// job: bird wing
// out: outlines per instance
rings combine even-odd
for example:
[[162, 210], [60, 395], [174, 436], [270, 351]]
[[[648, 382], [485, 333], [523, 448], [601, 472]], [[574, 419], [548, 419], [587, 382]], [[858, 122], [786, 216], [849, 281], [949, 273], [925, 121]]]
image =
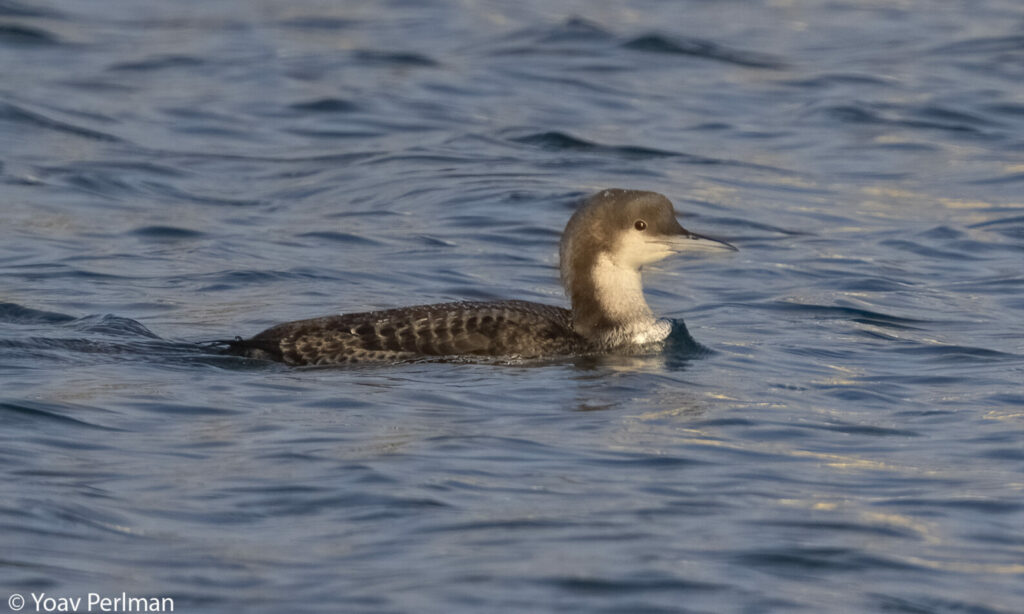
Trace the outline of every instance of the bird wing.
[[583, 341], [572, 331], [570, 311], [559, 307], [521, 301], [447, 303], [325, 317], [286, 323], [268, 329], [249, 340], [236, 342], [249, 355], [267, 356], [294, 365], [337, 364], [408, 359], [420, 355], [504, 355], [533, 356], [566, 353]]

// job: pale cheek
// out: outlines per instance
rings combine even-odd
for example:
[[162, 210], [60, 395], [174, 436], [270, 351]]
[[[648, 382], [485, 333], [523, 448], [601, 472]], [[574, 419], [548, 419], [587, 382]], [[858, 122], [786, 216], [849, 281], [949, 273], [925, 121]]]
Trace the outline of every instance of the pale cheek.
[[673, 253], [662, 245], [653, 243], [644, 244], [642, 251], [636, 252], [636, 260], [638, 265], [653, 263], [664, 259]]
[[663, 247], [660, 246], [656, 248], [653, 248], [652, 255], [648, 262], [654, 262], [662, 260], [673, 254], [673, 252]]
[[640, 233], [628, 235], [619, 246], [616, 260], [620, 265], [632, 268], [638, 268], [643, 265], [657, 261], [667, 257], [670, 253], [660, 244], [647, 241]]

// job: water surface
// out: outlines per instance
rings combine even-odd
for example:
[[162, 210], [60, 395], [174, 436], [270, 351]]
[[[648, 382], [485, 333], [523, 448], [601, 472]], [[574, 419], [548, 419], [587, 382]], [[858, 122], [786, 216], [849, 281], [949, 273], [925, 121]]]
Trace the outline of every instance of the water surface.
[[[1016, 0], [961, 2], [618, 2], [288, 2], [224, 0], [166, 3], [0, 0], [0, 587], [5, 593], [169, 595], [184, 612], [1021, 612], [1024, 602], [1024, 13]], [[514, 298], [564, 304], [556, 272], [558, 236], [578, 197], [606, 186], [656, 190], [673, 198], [685, 226], [736, 243], [737, 255], [668, 260], [647, 272], [648, 298], [657, 313], [684, 320], [705, 353], [522, 364], [433, 363], [304, 370], [213, 355], [198, 342], [257, 332], [283, 320], [436, 301]]]

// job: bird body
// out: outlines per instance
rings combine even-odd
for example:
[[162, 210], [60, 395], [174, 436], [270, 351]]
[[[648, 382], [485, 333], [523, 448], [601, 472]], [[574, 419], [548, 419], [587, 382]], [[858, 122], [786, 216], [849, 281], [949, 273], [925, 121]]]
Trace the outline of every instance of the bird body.
[[486, 302], [453, 302], [316, 318], [285, 323], [269, 328], [250, 339], [238, 342], [249, 356], [276, 360], [295, 365], [357, 364], [362, 362], [401, 361], [426, 356], [479, 355], [528, 357], [585, 353], [589, 348], [588, 341], [573, 331], [570, 311], [561, 307], [524, 301], [511, 300]]
[[689, 232], [678, 223], [670, 200], [654, 192], [608, 189], [587, 198], [569, 220], [559, 245], [561, 280], [570, 299], [572, 309], [525, 301], [454, 302], [323, 317], [278, 324], [249, 339], [237, 339], [229, 344], [229, 352], [250, 357], [276, 360], [292, 365], [336, 365], [369, 362], [395, 362], [430, 356], [480, 356], [532, 358], [634, 350], [665, 341], [672, 329], [671, 321], [655, 318], [643, 296], [641, 267], [681, 251], [696, 248], [734, 248], [730, 244]]

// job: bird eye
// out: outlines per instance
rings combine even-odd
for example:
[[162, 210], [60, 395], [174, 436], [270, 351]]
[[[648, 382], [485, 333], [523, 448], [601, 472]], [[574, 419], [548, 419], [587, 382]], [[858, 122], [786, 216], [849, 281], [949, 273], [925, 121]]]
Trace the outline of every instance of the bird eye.
[[643, 220], [637, 220], [634, 225], [635, 229], [639, 231], [644, 231], [647, 227], [647, 223]]

